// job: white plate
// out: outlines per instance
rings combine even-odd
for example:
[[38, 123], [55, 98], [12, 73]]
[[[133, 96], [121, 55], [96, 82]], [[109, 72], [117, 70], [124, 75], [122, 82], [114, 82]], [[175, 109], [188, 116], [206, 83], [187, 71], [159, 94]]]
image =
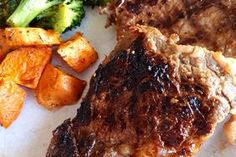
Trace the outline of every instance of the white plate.
[[[7, 129], [0, 128], [0, 157], [44, 157], [51, 137], [51, 132], [66, 119], [75, 116], [79, 104], [71, 106], [65, 107], [59, 110], [54, 112], [50, 112], [38, 105], [34, 96], [33, 92], [28, 90], [28, 95], [27, 100], [21, 113], [17, 120]], [[104, 59], [105, 55], [111, 51], [115, 44], [115, 32], [113, 26], [106, 30], [104, 27], [106, 21], [106, 17], [98, 14], [96, 10], [87, 9], [86, 16], [82, 23], [81, 27], [64, 35], [64, 38], [68, 38], [70, 36], [76, 31], [81, 31], [84, 35], [91, 43], [95, 48], [99, 54], [99, 60], [95, 65], [85, 72], [81, 74], [76, 74], [70, 69], [66, 66], [63, 63], [60, 59], [54, 59], [53, 62], [54, 65], [58, 65], [67, 72], [71, 73], [88, 82], [91, 76], [97, 67], [100, 62]], [[222, 129], [222, 125], [219, 125], [214, 135], [207, 143], [203, 145], [201, 150], [197, 156], [200, 157], [232, 157], [236, 156], [236, 146], [231, 146], [227, 144], [223, 136]], [[54, 56], [57, 58], [57, 55]], [[59, 65], [63, 65], [62, 67]]]

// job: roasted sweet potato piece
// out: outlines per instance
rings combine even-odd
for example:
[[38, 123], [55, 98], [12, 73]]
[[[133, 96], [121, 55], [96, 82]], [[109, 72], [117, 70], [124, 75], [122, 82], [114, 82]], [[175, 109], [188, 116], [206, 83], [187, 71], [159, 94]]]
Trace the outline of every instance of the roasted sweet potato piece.
[[54, 31], [50, 30], [45, 30], [41, 28], [6, 28], [5, 30], [6, 40], [9, 45], [13, 47], [26, 46], [43, 46], [41, 45], [47, 46], [56, 45], [60, 44], [60, 34]]
[[70, 105], [75, 103], [79, 100], [86, 85], [86, 82], [84, 81], [71, 76], [61, 71], [50, 64], [48, 64], [45, 69], [37, 87], [36, 92], [37, 101], [42, 105], [48, 109], [51, 110], [57, 107], [60, 107], [66, 105]]
[[36, 88], [39, 80], [44, 69], [46, 65], [50, 60], [51, 56], [51, 48], [45, 47], [26, 47], [24, 48], [20, 48], [12, 52], [8, 53], [8, 54], [3, 61], [0, 66], [0, 76], [12, 80], [16, 83], [29, 88]]
[[22, 89], [16, 84], [12, 81], [1, 78], [0, 79], [0, 124], [4, 127], [6, 128], [10, 126], [10, 125], [18, 116], [23, 106], [24, 102], [26, 98], [26, 94], [24, 90]]
[[98, 56], [95, 50], [94, 49], [85, 38], [84, 39], [80, 33], [77, 33], [77, 34], [67, 41], [59, 46], [58, 52], [62, 58], [66, 61], [68, 65], [74, 69], [75, 71], [80, 72], [84, 71], [86, 69], [97, 60]]
[[0, 63], [2, 61], [6, 54], [10, 51], [10, 47], [7, 43], [6, 41], [6, 37], [3, 29], [0, 29]]

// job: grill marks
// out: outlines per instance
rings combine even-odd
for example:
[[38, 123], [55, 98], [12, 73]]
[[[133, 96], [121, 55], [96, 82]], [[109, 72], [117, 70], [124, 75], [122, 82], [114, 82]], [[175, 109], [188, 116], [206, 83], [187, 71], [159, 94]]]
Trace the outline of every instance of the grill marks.
[[[94, 129], [94, 133], [99, 135], [95, 138], [99, 141], [107, 142], [111, 142], [109, 145], [117, 145], [121, 143], [130, 144], [141, 147], [143, 144], [158, 141], [160, 147], [173, 148], [177, 148], [177, 151], [182, 152], [182, 148], [189, 152], [189, 145], [183, 145], [187, 140], [195, 135], [205, 134], [209, 133], [208, 126], [206, 119], [209, 112], [204, 110], [204, 107], [208, 102], [201, 96], [205, 94], [204, 89], [198, 85], [192, 84], [186, 81], [182, 84], [180, 94], [173, 82], [172, 69], [167, 60], [161, 56], [152, 55], [143, 48], [142, 37], [138, 37], [132, 44], [128, 50], [121, 50], [108, 64], [100, 66], [95, 75], [91, 81], [92, 85], [90, 90], [95, 92], [96, 97], [102, 99], [101, 102], [106, 101], [102, 103], [96, 99], [91, 101], [92, 96], [88, 96], [89, 99], [86, 99], [79, 110], [77, 118], [82, 124], [90, 119], [85, 117], [89, 115], [87, 109], [90, 104], [84, 103], [89, 101], [95, 110], [90, 112], [96, 112], [89, 126]], [[102, 134], [100, 130], [105, 130], [106, 134]], [[115, 141], [112, 142], [107, 137], [108, 136]], [[121, 140], [115, 137], [121, 135]], [[108, 141], [102, 141], [106, 138]]]
[[[107, 64], [100, 65], [94, 76], [92, 77], [88, 94], [82, 103], [77, 115], [72, 121], [68, 120], [63, 123], [54, 133], [54, 139], [52, 143], [55, 147], [50, 147], [47, 157], [56, 157], [60, 154], [76, 157], [78, 156], [93, 157], [102, 157], [107, 155], [112, 152], [118, 152], [121, 147], [128, 146], [133, 156], [145, 147], [149, 144], [156, 149], [174, 150], [171, 155], [177, 156], [184, 155], [192, 155], [192, 144], [197, 144], [194, 138], [199, 138], [210, 133], [213, 126], [208, 120], [210, 119], [210, 113], [214, 109], [213, 100], [207, 100], [207, 90], [196, 82], [189, 81], [182, 78], [178, 79], [173, 76], [174, 67], [170, 64], [170, 60], [163, 55], [151, 53], [143, 47], [144, 43], [144, 36], [140, 34], [127, 49], [121, 50], [114, 55]], [[151, 152], [156, 155], [159, 152]]]

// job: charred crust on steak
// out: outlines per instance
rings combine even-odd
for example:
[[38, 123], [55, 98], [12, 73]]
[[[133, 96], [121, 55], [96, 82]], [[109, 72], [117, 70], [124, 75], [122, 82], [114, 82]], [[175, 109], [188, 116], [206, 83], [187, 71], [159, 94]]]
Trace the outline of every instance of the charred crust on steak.
[[91, 115], [91, 106], [89, 101], [83, 101], [81, 104], [80, 108], [78, 109], [76, 118], [78, 121], [80, 125], [88, 125], [90, 122], [92, 118]]
[[[160, 156], [191, 156], [197, 152], [201, 144], [213, 133], [217, 123], [223, 120], [229, 112], [229, 106], [236, 102], [236, 98], [226, 94], [222, 94], [223, 90], [221, 84], [223, 80], [231, 84], [231, 75], [224, 71], [212, 57], [213, 52], [197, 47], [190, 46], [176, 45], [172, 39], [167, 39], [160, 32], [153, 28], [145, 27], [140, 26], [131, 33], [131, 38], [134, 40], [121, 41], [109, 57], [100, 65], [91, 79], [90, 88], [79, 109], [76, 116], [73, 120], [67, 120], [54, 131], [54, 136], [48, 150], [47, 157], [58, 157], [62, 154], [65, 156], [101, 157], [114, 156], [131, 156], [138, 157], [144, 155], [149, 157]], [[231, 86], [236, 90], [236, 85]]]
[[[75, 134], [74, 132], [73, 125], [70, 120], [71, 119], [66, 119], [63, 124], [58, 127], [57, 128], [54, 132], [53, 130], [53, 136], [54, 136], [56, 140], [51, 140], [52, 144], [56, 146], [58, 148], [51, 147], [46, 156], [57, 157], [78, 157], [79, 151], [78, 153], [77, 144], [75, 138]], [[50, 151], [50, 155], [49, 153]]]

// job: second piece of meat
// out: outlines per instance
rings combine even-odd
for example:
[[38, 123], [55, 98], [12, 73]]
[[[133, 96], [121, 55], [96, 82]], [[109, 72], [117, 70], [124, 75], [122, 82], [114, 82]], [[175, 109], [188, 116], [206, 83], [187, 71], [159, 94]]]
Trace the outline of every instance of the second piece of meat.
[[219, 51], [223, 52], [225, 56], [236, 57], [236, 0], [112, 0], [103, 11], [108, 15], [109, 24], [113, 23], [117, 25], [117, 31], [118, 39], [124, 36], [129, 27], [138, 24], [146, 25], [155, 27], [161, 30], [164, 35], [168, 36], [176, 32], [180, 37], [179, 44], [185, 44], [196, 45], [208, 48], [210, 50]]

